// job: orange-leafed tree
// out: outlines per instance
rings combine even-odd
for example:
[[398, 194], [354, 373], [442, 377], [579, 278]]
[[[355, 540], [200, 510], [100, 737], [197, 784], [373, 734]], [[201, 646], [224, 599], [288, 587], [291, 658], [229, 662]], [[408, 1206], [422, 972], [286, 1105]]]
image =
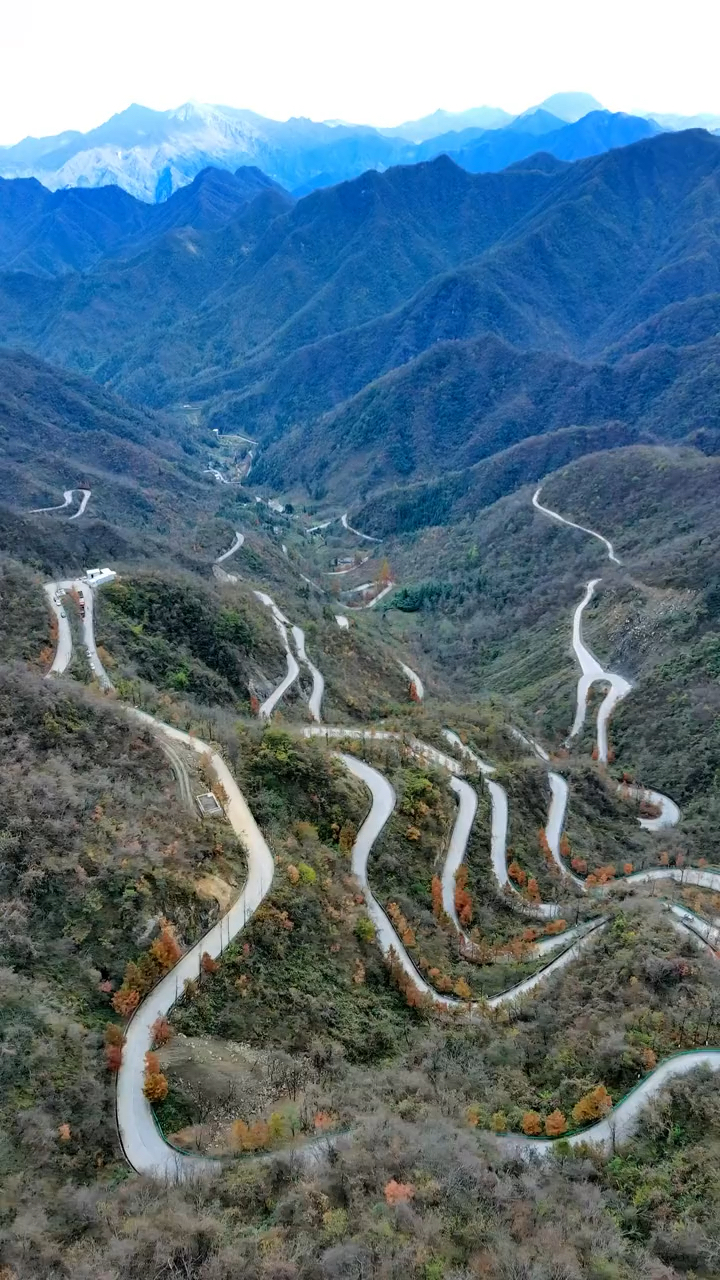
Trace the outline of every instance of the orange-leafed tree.
[[582, 1124], [602, 1118], [612, 1107], [612, 1099], [605, 1086], [601, 1084], [582, 1097], [575, 1105], [572, 1112], [573, 1120], [578, 1124]]
[[113, 1009], [122, 1017], [128, 1018], [134, 1012], [140, 1001], [140, 993], [136, 990], [132, 988], [128, 988], [123, 985], [118, 990], [113, 997], [112, 1002]]
[[440, 879], [437, 875], [433, 875], [431, 884], [432, 907], [434, 916], [439, 919], [442, 915], [444, 910], [443, 905], [442, 884]]
[[557, 918], [546, 925], [544, 930], [547, 935], [553, 936], [564, 932], [567, 927], [567, 921], [561, 918]]
[[456, 982], [454, 988], [455, 995], [460, 999], [466, 1001], [470, 1001], [472, 993], [468, 984], [461, 976]]
[[542, 1133], [542, 1120], [539, 1113], [531, 1110], [525, 1113], [522, 1118], [521, 1125], [523, 1132], [528, 1135], [538, 1135]]
[[421, 701], [418, 689], [415, 681], [411, 681], [409, 687], [409, 697], [412, 702], [418, 703]]
[[354, 823], [348, 820], [343, 823], [339, 833], [339, 847], [343, 853], [348, 854], [351, 852], [357, 836], [357, 829]]
[[320, 1111], [314, 1115], [314, 1128], [318, 1133], [326, 1132], [334, 1127], [335, 1120], [330, 1112]]
[[231, 1125], [231, 1137], [232, 1145], [238, 1150], [249, 1150], [249, 1127], [243, 1119], [238, 1119]]
[[159, 1016], [153, 1024], [151, 1030], [152, 1038], [152, 1042], [156, 1047], [161, 1047], [168, 1043], [174, 1034], [174, 1030], [168, 1020], [163, 1016]]
[[105, 1044], [105, 1059], [107, 1068], [110, 1072], [115, 1073], [119, 1071], [122, 1064], [123, 1054], [122, 1045], [112, 1044]]
[[250, 1150], [259, 1150], [269, 1147], [270, 1138], [268, 1125], [265, 1120], [260, 1119], [256, 1121], [250, 1126], [249, 1135]]
[[463, 865], [457, 871], [455, 877], [455, 889], [454, 898], [456, 911], [462, 924], [467, 925], [472, 921], [472, 896], [467, 888], [468, 872], [467, 867]]
[[520, 866], [516, 860], [512, 860], [508, 868], [508, 876], [521, 888], [525, 886], [527, 879], [526, 873]]
[[201, 964], [202, 972], [207, 975], [213, 975], [219, 970], [220, 966], [218, 962], [206, 951], [202, 953], [200, 965]]
[[579, 875], [585, 875], [587, 871], [587, 860], [578, 856], [574, 856], [571, 861], [571, 868]]
[[384, 1192], [385, 1200], [388, 1205], [393, 1206], [397, 1205], [401, 1203], [406, 1203], [414, 1197], [415, 1193], [415, 1188], [413, 1184], [409, 1183], [402, 1183], [392, 1179], [385, 1185]]
[[527, 891], [529, 898], [533, 901], [539, 901], [540, 896], [538, 882], [533, 876], [528, 880], [527, 887]]
[[182, 950], [177, 940], [172, 926], [168, 920], [162, 921], [160, 935], [151, 943], [150, 953], [159, 966], [162, 972], [168, 972], [180, 958], [182, 954]]
[[565, 858], [571, 858], [571, 847], [570, 842], [566, 834], [563, 834], [560, 840], [559, 847], [561, 855]]
[[376, 577], [376, 582], [378, 586], [383, 587], [388, 585], [391, 581], [392, 573], [390, 565], [387, 557], [384, 557], [381, 562]]
[[623, 874], [627, 876], [632, 874], [633, 870], [633, 863], [628, 861], [623, 864]]
[[546, 1117], [545, 1124], [545, 1132], [548, 1137], [557, 1137], [563, 1134], [567, 1129], [567, 1122], [563, 1113], [560, 1110], [556, 1109]]
[[162, 1101], [166, 1098], [168, 1091], [168, 1082], [165, 1076], [160, 1072], [155, 1073], [146, 1074], [143, 1087], [143, 1092], [146, 1098], [152, 1103], [156, 1103]]
[[599, 884], [606, 884], [616, 876], [616, 868], [614, 864], [606, 864], [596, 869], [595, 875]]

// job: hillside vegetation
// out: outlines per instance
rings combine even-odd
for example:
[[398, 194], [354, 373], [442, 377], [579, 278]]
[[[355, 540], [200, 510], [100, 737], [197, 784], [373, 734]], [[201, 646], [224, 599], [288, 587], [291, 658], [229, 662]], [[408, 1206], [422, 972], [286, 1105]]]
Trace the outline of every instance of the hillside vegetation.
[[511, 700], [543, 739], [559, 747], [572, 722], [578, 668], [570, 646], [572, 615], [589, 577], [602, 577], [601, 589], [584, 614], [583, 630], [586, 640], [609, 668], [625, 674], [638, 688], [615, 709], [611, 732], [618, 774], [624, 770], [675, 797], [685, 810], [684, 838], [699, 853], [714, 862], [714, 836], [720, 745], [716, 740], [717, 670], [717, 460], [692, 449], [633, 447], [589, 455], [550, 475], [542, 489], [543, 501], [568, 518], [610, 535], [622, 566], [609, 565], [601, 546], [587, 535], [558, 525], [532, 509], [530, 488], [522, 489], [448, 529], [440, 525], [387, 544], [404, 586], [390, 600], [386, 616], [395, 635], [410, 640], [439, 671], [455, 670], [455, 685], [474, 697], [493, 692]]
[[[0, 485], [0, 849], [0, 1280], [675, 1280], [715, 1280], [720, 1266], [717, 1078], [701, 1070], [674, 1080], [639, 1114], [637, 1134], [603, 1152], [561, 1141], [600, 1117], [672, 1055], [720, 1046], [720, 976], [710, 922], [720, 917], [720, 893], [685, 882], [629, 879], [636, 870], [716, 864], [720, 812], [717, 243], [720, 140], [700, 132], [655, 137], [574, 165], [543, 159], [497, 174], [469, 174], [447, 159], [365, 175], [294, 202], [260, 175], [203, 176], [138, 222], [119, 191], [86, 206], [108, 214], [77, 237], [85, 196], [20, 191], [35, 211], [0, 282], [0, 338], [36, 352], [0, 352], [0, 428], [6, 465]], [[633, 684], [612, 714], [607, 765], [595, 745], [601, 681], [589, 690], [584, 728], [571, 740], [579, 671], [572, 620], [590, 580], [599, 580], [582, 616], [582, 637], [601, 663]], [[127, 1081], [134, 1101], [129, 1121], [161, 1144], [137, 1091], [143, 1088], [168, 1143], [221, 1158], [203, 1179], [158, 1180], [128, 1144]], [[118, 575], [93, 593], [98, 666], [77, 592], [52, 605], [45, 588], [99, 563]], [[658, 788], [681, 807], [678, 824], [655, 831], [639, 825], [659, 808], [620, 782]], [[550, 508], [614, 541], [616, 560], [592, 534], [551, 520], [531, 503], [537, 485]], [[568, 792], [558, 849], [549, 844], [565, 781]], [[381, 809], [385, 821], [368, 847], [358, 834]], [[560, 1138], [539, 1161], [524, 1139]], [[363, 760], [387, 780], [372, 801]], [[452, 1008], [416, 988], [412, 964]], [[398, 933], [390, 950], [371, 893]], [[466, 845], [455, 821], [478, 801]], [[213, 789], [218, 816], [202, 816], [198, 798]], [[466, 787], [454, 790], [450, 768], [462, 758]], [[518, 1000], [515, 985], [536, 973], [541, 980]], [[595, 926], [571, 949], [567, 928]], [[672, 905], [699, 915], [684, 931]], [[543, 115], [525, 128], [555, 131]]]

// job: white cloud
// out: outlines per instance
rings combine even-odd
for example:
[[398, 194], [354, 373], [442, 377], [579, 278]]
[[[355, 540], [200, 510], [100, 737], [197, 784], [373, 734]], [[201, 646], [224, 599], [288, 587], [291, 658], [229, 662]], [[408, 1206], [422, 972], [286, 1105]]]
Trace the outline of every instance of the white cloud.
[[49, 134], [68, 128], [88, 129], [134, 101], [160, 109], [191, 99], [252, 108], [274, 118], [302, 115], [389, 124], [427, 113], [440, 106], [453, 110], [486, 103], [518, 111], [561, 89], [586, 89], [612, 109], [648, 109], [679, 112], [720, 111], [720, 78], [717, 74], [720, 10], [717, 0], [687, 0], [681, 8], [653, 0], [515, 0], [510, 4], [484, 0], [363, 0], [274, 0], [270, 3], [221, 0], [30, 0], [4, 8], [0, 97], [0, 142], [11, 143], [28, 133]]

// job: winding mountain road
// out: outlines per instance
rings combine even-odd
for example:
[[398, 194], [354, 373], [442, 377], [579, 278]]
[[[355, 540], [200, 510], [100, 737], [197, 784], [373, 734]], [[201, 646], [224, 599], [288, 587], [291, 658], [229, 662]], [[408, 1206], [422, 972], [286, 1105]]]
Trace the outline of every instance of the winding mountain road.
[[36, 514], [56, 511], [65, 509], [71, 504], [75, 490], [70, 489], [63, 492], [63, 503], [43, 508], [31, 509], [28, 514]]
[[460, 778], [453, 776], [450, 780], [450, 787], [458, 799], [458, 812], [451, 835], [441, 876], [442, 902], [445, 913], [453, 923], [457, 932], [469, 946], [470, 940], [464, 931], [458, 916], [455, 901], [456, 875], [464, 859], [470, 834], [477, 810], [477, 794], [469, 784]]
[[152, 1048], [154, 1023], [169, 1012], [181, 994], [186, 980], [196, 980], [200, 975], [201, 956], [206, 952], [215, 960], [245, 926], [269, 891], [274, 877], [274, 859], [231, 772], [218, 752], [210, 745], [137, 709], [129, 709], [133, 715], [154, 731], [173, 741], [182, 743], [208, 759], [210, 769], [223, 788], [227, 799], [224, 806], [228, 821], [247, 854], [247, 879], [240, 894], [228, 911], [195, 945], [190, 948], [144, 999], [127, 1025], [122, 1063], [117, 1078], [117, 1122], [123, 1149], [129, 1162], [137, 1172], [163, 1179], [176, 1180], [218, 1170], [217, 1162], [209, 1158], [179, 1153], [169, 1146], [156, 1125], [152, 1109], [143, 1092], [145, 1054]]
[[574, 612], [572, 639], [573, 647], [582, 672], [577, 685], [575, 718], [568, 739], [568, 743], [581, 732], [585, 719], [588, 695], [592, 685], [598, 682], [607, 683], [610, 687], [603, 700], [597, 714], [597, 745], [599, 762], [608, 763], [608, 722], [617, 703], [631, 692], [633, 686], [624, 677], [604, 669], [584, 643], [582, 637], [582, 614], [593, 596], [600, 578], [588, 581], [584, 597]]
[[[227, 795], [226, 816], [248, 855], [248, 875], [245, 887], [224, 917], [198, 941], [145, 998], [128, 1025], [126, 1043], [117, 1083], [117, 1119], [123, 1147], [130, 1164], [140, 1172], [167, 1179], [192, 1177], [218, 1168], [216, 1160], [175, 1152], [164, 1140], [142, 1091], [145, 1052], [152, 1047], [153, 1023], [173, 1007], [187, 978], [197, 978], [203, 951], [214, 957], [242, 930], [272, 886], [274, 867], [272, 855], [229, 768], [213, 747], [138, 710], [126, 709], [169, 743], [178, 742], [209, 758], [210, 768]], [[537, 973], [487, 1001], [469, 1002], [437, 993], [423, 978], [371, 890], [367, 873], [370, 854], [395, 807], [394, 789], [377, 769], [349, 754], [339, 754], [347, 770], [370, 790], [371, 808], [360, 829], [352, 851], [352, 869], [360, 884], [381, 951], [395, 960], [425, 998], [435, 1006], [477, 1016], [486, 1010], [517, 1001], [574, 960], [605, 926], [604, 919], [568, 932], [563, 938], [543, 939], [538, 948], [552, 949], [573, 937], [572, 944]], [[662, 1063], [601, 1122], [567, 1139], [570, 1143], [595, 1142], [608, 1148], [631, 1132], [641, 1108], [672, 1076], [701, 1064], [720, 1067], [720, 1049], [681, 1054]], [[454, 903], [454, 878], [464, 856], [478, 803], [474, 789], [460, 777], [463, 769], [455, 758], [413, 737], [408, 744], [416, 754], [447, 769], [458, 801], [458, 815], [453, 828], [442, 877], [443, 905], [461, 933]], [[72, 655], [72, 636], [59, 600], [59, 592], [74, 585], [85, 601], [83, 636], [93, 671], [102, 686], [112, 687], [94, 645], [93, 592], [86, 584], [76, 581], [45, 586], [48, 602], [58, 621], [58, 645], [51, 671], [65, 671]], [[492, 803], [491, 862], [499, 887], [508, 886], [507, 859], [508, 804], [505, 790], [488, 776], [493, 771], [449, 729], [444, 737], [485, 777]], [[567, 782], [558, 774], [548, 771], [551, 796], [545, 835], [555, 860], [565, 875], [569, 875], [560, 858], [559, 844], [567, 801]], [[669, 867], [631, 874], [624, 883], [642, 883], [666, 878], [720, 889], [720, 872], [695, 868], [684, 870]], [[254, 594], [272, 613], [287, 652], [288, 674], [259, 710], [267, 716], [299, 673], [286, 636], [290, 622], [264, 592]], [[398, 739], [394, 731], [315, 726], [305, 728], [307, 737], [322, 733], [329, 738]], [[304, 631], [291, 628], [299, 657], [313, 673], [312, 715], [319, 721], [323, 684], [320, 672], [306, 659]], [[533, 500], [539, 511], [602, 540], [615, 563], [619, 563], [608, 540], [540, 505], [538, 489]], [[597, 580], [592, 580], [577, 614], [577, 641], [589, 661], [596, 661], [582, 643], [580, 619]], [[551, 1144], [513, 1136], [504, 1140], [518, 1149], [547, 1149]], [[679, 927], [689, 928], [686, 910], [673, 908]], [[537, 914], [557, 915], [556, 904], [538, 904]], [[517, 731], [520, 736], [547, 762], [547, 753]], [[705, 922], [707, 936], [694, 930], [710, 947], [710, 926]], [[230, 548], [219, 560], [231, 554], [241, 543]], [[663, 815], [672, 821], [672, 809]]]
[[47, 675], [59, 675], [66, 671], [72, 658], [72, 635], [69, 621], [66, 610], [60, 602], [61, 584], [48, 583], [43, 587], [57, 624], [57, 642], [52, 664]]
[[92, 490], [87, 489], [79, 489], [78, 492], [82, 495], [80, 504], [78, 510], [73, 515], [69, 517], [69, 521], [77, 520], [84, 514], [90, 499]]
[[233, 555], [243, 546], [245, 538], [244, 534], [236, 530], [233, 542], [229, 548], [215, 559], [214, 564], [219, 565]]
[[299, 676], [299, 666], [290, 648], [288, 639], [287, 628], [290, 624], [288, 619], [279, 610], [270, 596], [256, 589], [253, 593], [259, 601], [271, 610], [275, 625], [281, 637], [286, 654], [287, 674], [261, 705], [258, 712], [259, 717], [263, 719], [269, 718], [278, 702]]
[[419, 675], [403, 662], [399, 660], [399, 665], [405, 675], [408, 679], [411, 686], [414, 686], [418, 701], [424, 700], [425, 691], [423, 682]]
[[[568, 738], [567, 743], [579, 734], [584, 724], [589, 691], [594, 683], [608, 684], [609, 688], [598, 710], [596, 731], [598, 759], [601, 763], [608, 763], [608, 726], [611, 714], [619, 702], [632, 691], [632, 685], [624, 677], [606, 670], [582, 641], [582, 615], [593, 597], [599, 578], [594, 578], [587, 583], [584, 597], [576, 608], [573, 618], [572, 643], [581, 671], [577, 687], [575, 719]], [[644, 829], [655, 831], [675, 825], [680, 820], [680, 811], [675, 802], [661, 793], [631, 784], [624, 788], [625, 794], [657, 805], [661, 811], [657, 817], [638, 819]], [[614, 552], [613, 545], [604, 535], [570, 520], [540, 503], [541, 485], [534, 493], [532, 501], [535, 508], [543, 514], [560, 523], [583, 532], [601, 542], [606, 548], [608, 559], [617, 565], [622, 564]]]
[[638, 820], [639, 824], [644, 830], [657, 831], [676, 825], [680, 819], [680, 810], [676, 803], [665, 795], [650, 788], [640, 787], [634, 784], [620, 783], [617, 791], [621, 796], [630, 798], [653, 805], [661, 811], [654, 817], [639, 816]]
[[536, 489], [532, 499], [533, 506], [539, 511], [555, 521], [589, 535], [604, 544], [610, 561], [619, 566], [621, 562], [616, 555], [612, 544], [605, 536], [590, 528], [581, 525], [563, 516], [557, 512], [545, 506], [539, 501], [542, 485]]
[[716, 1070], [720, 1069], [720, 1049], [699, 1049], [676, 1054], [664, 1060], [609, 1112], [605, 1118], [577, 1133], [564, 1135], [562, 1139], [535, 1139], [513, 1134], [498, 1139], [504, 1148], [520, 1153], [544, 1154], [550, 1151], [557, 1141], [567, 1142], [572, 1148], [588, 1144], [602, 1149], [605, 1154], [610, 1154], [635, 1131], [638, 1119], [643, 1109], [663, 1088], [672, 1079], [703, 1066]]
[[376, 543], [381, 541], [379, 538], [368, 535], [350, 526], [347, 520], [347, 512], [340, 517], [342, 526], [348, 531], [364, 540]]
[[324, 678], [320, 671], [309, 659], [306, 652], [304, 631], [298, 625], [292, 625], [292, 633], [299, 659], [308, 667], [312, 677], [313, 683], [308, 705], [312, 716], [315, 721], [321, 723], [321, 707], [324, 690]]

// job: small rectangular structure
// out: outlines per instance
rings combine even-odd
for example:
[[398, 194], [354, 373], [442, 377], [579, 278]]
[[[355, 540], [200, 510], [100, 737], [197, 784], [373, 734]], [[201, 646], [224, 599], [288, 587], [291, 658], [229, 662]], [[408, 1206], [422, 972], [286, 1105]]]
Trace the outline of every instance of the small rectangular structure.
[[86, 569], [84, 577], [84, 581], [92, 587], [98, 586], [113, 581], [117, 576], [116, 572], [107, 567], [103, 568], [98, 568]]
[[216, 797], [212, 792], [208, 792], [196, 795], [196, 802], [200, 811], [201, 816], [220, 817], [224, 817], [224, 811]]

